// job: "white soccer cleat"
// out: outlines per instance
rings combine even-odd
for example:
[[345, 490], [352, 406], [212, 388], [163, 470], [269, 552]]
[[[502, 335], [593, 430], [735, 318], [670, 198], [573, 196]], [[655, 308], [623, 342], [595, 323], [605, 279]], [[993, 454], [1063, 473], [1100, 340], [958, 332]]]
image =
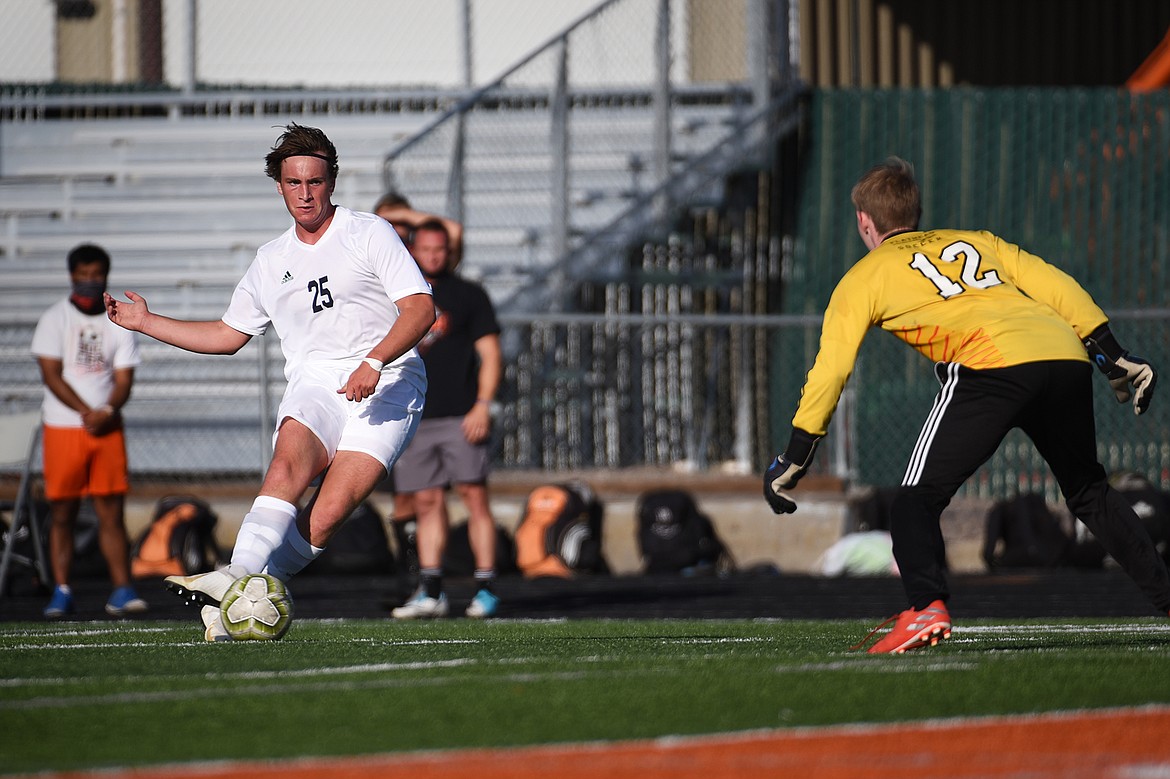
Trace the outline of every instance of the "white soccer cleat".
[[421, 588], [405, 604], [392, 610], [391, 615], [396, 619], [408, 620], [415, 619], [428, 619], [445, 617], [449, 610], [446, 595], [442, 594], [437, 598], [428, 597]]
[[220, 642], [232, 640], [223, 623], [219, 606], [209, 605], [203, 605], [200, 611], [201, 618], [205, 627], [204, 639], [208, 642]]
[[237, 577], [231, 570], [231, 566], [206, 573], [187, 576], [172, 575], [164, 578], [166, 589], [182, 598], [190, 605], [207, 606], [218, 606], [232, 583], [240, 576], [246, 575], [246, 571], [241, 571]]

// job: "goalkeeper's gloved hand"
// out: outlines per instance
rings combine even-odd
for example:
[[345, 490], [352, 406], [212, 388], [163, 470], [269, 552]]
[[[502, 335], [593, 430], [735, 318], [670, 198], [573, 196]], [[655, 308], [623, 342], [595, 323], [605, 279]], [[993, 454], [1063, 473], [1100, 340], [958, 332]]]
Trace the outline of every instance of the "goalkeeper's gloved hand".
[[797, 506], [782, 490], [792, 489], [803, 476], [811, 462], [820, 438], [797, 428], [793, 428], [789, 443], [784, 452], [772, 461], [765, 473], [763, 487], [764, 496], [774, 512], [778, 514], [794, 513]]
[[1157, 373], [1146, 360], [1130, 354], [1119, 345], [1106, 322], [1095, 330], [1083, 341], [1093, 363], [1106, 375], [1119, 403], [1126, 403], [1132, 396], [1135, 415], [1139, 415], [1149, 409], [1157, 379]]

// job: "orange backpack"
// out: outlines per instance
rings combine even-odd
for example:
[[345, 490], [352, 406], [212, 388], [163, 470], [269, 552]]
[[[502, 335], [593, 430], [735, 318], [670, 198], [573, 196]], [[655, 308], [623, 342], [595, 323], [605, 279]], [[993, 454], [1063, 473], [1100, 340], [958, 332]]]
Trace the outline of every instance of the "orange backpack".
[[528, 497], [523, 515], [515, 533], [516, 564], [526, 578], [551, 577], [567, 578], [578, 572], [602, 573], [608, 571], [601, 549], [602, 536], [601, 532], [602, 506], [589, 487], [580, 483], [557, 484], [536, 487]]
[[209, 570], [218, 562], [219, 554], [214, 542], [214, 533], [217, 517], [206, 502], [193, 496], [171, 496], [160, 500], [151, 523], [135, 543], [131, 551], [131, 574], [135, 579], [176, 575], [188, 575]]

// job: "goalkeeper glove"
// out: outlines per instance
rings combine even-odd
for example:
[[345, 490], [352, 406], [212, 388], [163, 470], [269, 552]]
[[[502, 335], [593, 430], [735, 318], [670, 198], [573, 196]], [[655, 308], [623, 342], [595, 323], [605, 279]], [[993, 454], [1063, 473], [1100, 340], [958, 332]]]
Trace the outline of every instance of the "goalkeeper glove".
[[811, 462], [820, 438], [797, 428], [793, 428], [789, 443], [783, 454], [779, 455], [769, 466], [764, 476], [764, 496], [773, 511], [778, 514], [794, 513], [797, 504], [781, 491], [792, 489], [803, 476]]
[[1146, 360], [1130, 354], [1119, 345], [1106, 322], [1095, 330], [1083, 341], [1093, 362], [1106, 376], [1119, 403], [1126, 403], [1132, 396], [1135, 415], [1140, 415], [1148, 409], [1157, 380], [1157, 373]]

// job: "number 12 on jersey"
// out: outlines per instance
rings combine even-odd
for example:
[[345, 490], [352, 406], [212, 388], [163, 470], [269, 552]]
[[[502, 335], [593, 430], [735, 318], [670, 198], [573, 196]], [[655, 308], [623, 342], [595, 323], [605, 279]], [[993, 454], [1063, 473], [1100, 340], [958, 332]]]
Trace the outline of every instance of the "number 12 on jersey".
[[962, 259], [963, 264], [960, 276], [962, 284], [952, 280], [940, 272], [939, 268], [924, 254], [920, 252], [915, 253], [909, 265], [929, 280], [938, 290], [940, 296], [946, 299], [962, 293], [968, 288], [985, 289], [1003, 283], [994, 269], [984, 273], [980, 271], [981, 257], [977, 250], [966, 242], [960, 241], [947, 245], [940, 254], [939, 260], [944, 263], [952, 263]]

